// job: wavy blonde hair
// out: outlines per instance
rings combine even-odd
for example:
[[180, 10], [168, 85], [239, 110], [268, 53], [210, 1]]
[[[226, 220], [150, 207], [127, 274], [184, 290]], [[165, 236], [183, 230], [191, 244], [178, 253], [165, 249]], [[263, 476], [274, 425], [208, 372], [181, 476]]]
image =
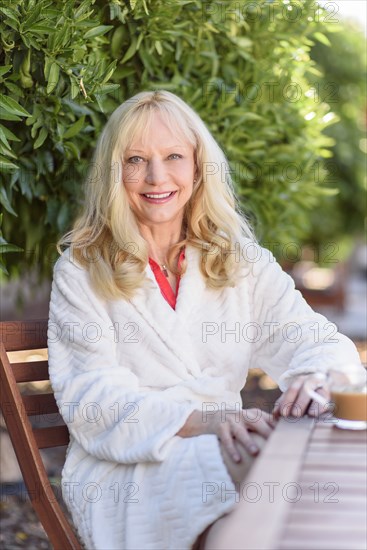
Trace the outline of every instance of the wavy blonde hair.
[[[200, 117], [182, 99], [170, 92], [161, 90], [141, 92], [124, 102], [113, 112], [99, 138], [86, 183], [84, 208], [73, 228], [58, 241], [58, 252], [62, 252], [62, 247], [69, 246], [73, 257], [89, 271], [92, 284], [98, 294], [106, 299], [131, 298], [135, 292], [146, 281], [144, 272], [148, 262], [148, 245], [140, 233], [135, 217], [130, 207], [122, 178], [124, 153], [136, 137], [142, 136], [153, 115], [159, 112], [167, 126], [174, 132], [183, 136], [194, 148], [197, 173], [192, 195], [185, 207], [183, 232], [184, 238], [170, 249], [167, 260], [170, 270], [178, 274], [176, 265], [177, 255], [182, 246], [191, 245], [201, 251], [200, 269], [210, 288], [220, 288], [235, 285], [238, 263], [232, 250], [246, 237], [256, 240], [239, 206], [234, 190], [226, 157]], [[181, 275], [187, 270], [185, 260], [181, 267]]]

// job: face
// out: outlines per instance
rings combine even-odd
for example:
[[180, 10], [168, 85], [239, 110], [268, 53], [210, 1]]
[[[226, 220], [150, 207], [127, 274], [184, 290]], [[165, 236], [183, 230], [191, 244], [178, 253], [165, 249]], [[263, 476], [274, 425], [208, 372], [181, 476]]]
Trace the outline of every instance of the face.
[[183, 138], [172, 133], [158, 113], [153, 116], [152, 124], [144, 135], [144, 141], [140, 138], [134, 140], [124, 154], [123, 163], [123, 182], [127, 192], [130, 205], [139, 223], [150, 226], [160, 224], [167, 230], [181, 228], [185, 206], [191, 197], [195, 175], [194, 147]]

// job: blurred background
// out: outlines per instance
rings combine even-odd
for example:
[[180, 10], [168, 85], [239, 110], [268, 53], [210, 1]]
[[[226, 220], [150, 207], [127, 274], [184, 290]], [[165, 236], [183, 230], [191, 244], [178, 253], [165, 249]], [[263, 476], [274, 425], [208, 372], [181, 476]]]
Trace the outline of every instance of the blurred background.
[[[251, 221], [261, 244], [271, 249], [309, 303], [356, 343], [363, 362], [367, 363], [366, 338], [367, 251], [364, 231], [366, 207], [366, 3], [362, 0], [311, 1], [307, 0], [212, 2], [169, 0], [79, 0], [56, 1], [0, 0], [0, 140], [1, 186], [0, 190], [1, 320], [41, 319], [47, 317], [52, 270], [57, 255], [55, 242], [70, 228], [83, 200], [83, 185], [92, 159], [93, 147], [108, 116], [121, 102], [143, 89], [167, 89], [183, 97], [200, 114], [226, 153], [241, 206]], [[1, 548], [50, 548], [49, 543], [29, 503], [3, 419], [0, 424]], [[279, 394], [275, 382], [262, 372], [251, 372], [243, 392], [244, 404], [269, 409]], [[65, 449], [43, 453], [50, 477], [59, 484]], [[37, 360], [45, 356], [45, 350], [36, 350], [21, 360]]]

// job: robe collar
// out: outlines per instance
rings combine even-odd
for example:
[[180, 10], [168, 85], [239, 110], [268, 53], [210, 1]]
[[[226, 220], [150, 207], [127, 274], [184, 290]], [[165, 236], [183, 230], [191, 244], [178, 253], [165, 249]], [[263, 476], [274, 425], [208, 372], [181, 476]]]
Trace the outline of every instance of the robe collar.
[[[201, 252], [191, 245], [186, 245], [185, 256], [187, 263], [186, 271], [181, 278], [178, 291], [175, 310], [170, 306], [162, 295], [152, 269], [148, 263], [145, 270], [147, 285], [138, 289], [134, 297], [129, 300], [132, 305], [157, 334], [157, 335], [178, 359], [185, 364], [185, 369], [195, 377], [200, 375], [201, 369], [195, 358], [192, 346], [192, 341], [188, 330], [191, 324], [191, 319], [194, 315], [197, 323], [197, 311], [202, 308], [203, 295], [206, 285], [205, 280], [200, 271]], [[199, 325], [196, 330], [202, 330]]]

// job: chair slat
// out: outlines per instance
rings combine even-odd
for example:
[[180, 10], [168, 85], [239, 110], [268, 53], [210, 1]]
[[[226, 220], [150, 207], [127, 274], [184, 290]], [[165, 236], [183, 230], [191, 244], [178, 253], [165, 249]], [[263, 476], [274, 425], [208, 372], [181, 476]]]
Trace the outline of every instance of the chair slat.
[[67, 426], [63, 425], [64, 426], [59, 426], [51, 427], [47, 428], [35, 429], [33, 431], [36, 441], [38, 448], [41, 449], [68, 445], [69, 441], [69, 434]]
[[30, 362], [12, 363], [11, 365], [15, 378], [17, 382], [43, 381], [49, 379], [48, 366], [48, 361], [33, 361], [35, 362]]
[[7, 351], [14, 351], [38, 349], [47, 347], [47, 334], [48, 320], [33, 320], [35, 321], [19, 322], [2, 322], [0, 325], [0, 339]]
[[22, 397], [26, 412], [28, 416], [35, 416], [55, 413], [59, 412], [54, 395], [55, 394], [49, 393], [44, 394], [24, 395]]
[[[49, 480], [38, 448], [45, 448], [68, 443], [67, 426], [53, 426], [42, 429], [38, 428], [34, 431], [25, 410], [30, 416], [58, 412], [57, 406], [53, 394], [26, 395], [21, 396], [17, 382], [24, 382], [39, 379], [42, 371], [42, 378], [49, 379], [46, 375], [47, 361], [41, 361], [42, 365], [38, 370], [35, 361], [29, 369], [15, 364], [12, 369], [7, 352], [45, 348], [47, 344], [47, 320], [24, 322], [0, 322], [0, 405], [19, 464], [33, 507], [48, 535], [51, 543], [56, 550], [81, 550], [81, 546], [62, 509], [49, 490]], [[36, 378], [29, 377], [31, 372], [35, 374]]]

